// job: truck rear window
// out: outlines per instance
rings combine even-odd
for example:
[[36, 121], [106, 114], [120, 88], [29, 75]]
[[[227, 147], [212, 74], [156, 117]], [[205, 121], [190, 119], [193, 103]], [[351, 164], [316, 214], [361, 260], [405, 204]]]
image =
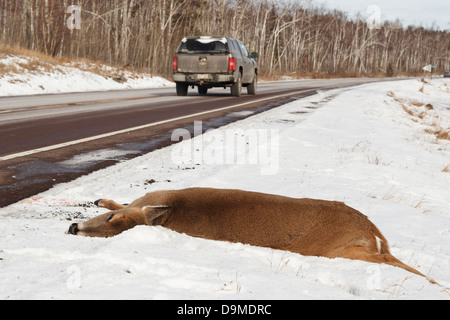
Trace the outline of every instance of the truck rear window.
[[219, 41], [212, 41], [210, 42], [200, 41], [193, 39], [189, 39], [185, 42], [182, 42], [178, 50], [179, 53], [190, 53], [194, 54], [199, 53], [228, 53], [228, 49], [226, 43]]

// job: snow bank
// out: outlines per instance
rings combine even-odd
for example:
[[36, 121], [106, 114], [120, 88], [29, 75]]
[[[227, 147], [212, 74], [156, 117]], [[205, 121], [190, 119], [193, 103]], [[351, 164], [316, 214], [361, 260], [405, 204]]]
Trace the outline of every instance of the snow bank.
[[20, 56], [8, 55], [0, 58], [0, 96], [28, 95], [37, 94], [112, 90], [131, 89], [139, 89], [169, 86], [174, 86], [174, 84], [163, 78], [144, 74], [135, 73], [103, 65], [84, 63], [67, 63], [59, 65], [52, 64], [26, 56]]
[[[450, 299], [448, 291], [400, 268], [357, 261], [304, 256], [288, 252], [190, 237], [159, 227], [140, 226], [109, 239], [85, 238], [64, 234], [71, 223], [85, 220], [106, 211], [94, 207], [92, 201], [103, 197], [126, 203], [154, 190], [187, 188], [194, 186], [243, 189], [295, 197], [307, 197], [342, 201], [366, 214], [379, 228], [388, 240], [394, 255], [446, 287], [450, 287], [450, 141], [439, 136], [434, 129], [449, 128], [450, 82], [439, 79], [426, 83], [416, 80], [372, 84], [320, 93], [229, 125], [197, 137], [91, 174], [0, 210], [0, 299], [320, 299]], [[256, 133], [259, 143], [255, 150], [244, 135]], [[272, 171], [264, 171], [268, 164], [264, 151], [278, 166]], [[241, 144], [221, 140], [243, 136], [245, 148], [238, 148]], [[235, 157], [227, 159], [226, 154], [232, 151]]]

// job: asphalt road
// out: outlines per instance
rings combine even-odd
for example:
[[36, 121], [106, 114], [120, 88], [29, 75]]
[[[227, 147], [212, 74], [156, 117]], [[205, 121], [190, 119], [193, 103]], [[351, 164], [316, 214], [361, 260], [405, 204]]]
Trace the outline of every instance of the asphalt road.
[[[229, 114], [238, 110], [249, 110], [260, 112], [292, 100], [313, 94], [318, 90], [324, 90], [361, 84], [380, 80], [374, 79], [335, 79], [331, 80], [308, 80], [259, 83], [257, 96], [246, 95], [244, 88], [242, 98], [231, 97], [228, 89], [215, 88], [205, 96], [198, 95], [196, 91], [191, 89], [187, 97], [177, 97], [174, 88], [166, 88], [135, 90], [41, 95], [0, 98], [0, 208], [46, 190], [55, 184], [72, 180], [82, 175], [130, 158], [135, 157], [170, 144], [171, 131], [176, 128], [190, 128], [194, 121], [204, 121], [204, 130], [238, 120], [240, 117], [230, 117]], [[75, 167], [64, 165], [68, 161], [81, 154], [92, 154], [99, 150], [119, 150], [120, 157], [103, 159], [100, 157], [95, 160]]]

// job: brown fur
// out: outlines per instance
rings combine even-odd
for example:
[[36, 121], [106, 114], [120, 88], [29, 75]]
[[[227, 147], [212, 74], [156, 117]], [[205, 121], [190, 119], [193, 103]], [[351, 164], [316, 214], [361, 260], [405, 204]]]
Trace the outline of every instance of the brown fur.
[[362, 213], [339, 202], [309, 199], [296, 199], [273, 195], [235, 190], [225, 190], [201, 188], [194, 188], [176, 191], [159, 191], [148, 194], [127, 206], [118, 204], [110, 200], [101, 200], [98, 205], [113, 211], [92, 219], [84, 223], [71, 225], [69, 233], [87, 236], [108, 237], [116, 235], [137, 225], [160, 225], [172, 230], [192, 236], [222, 241], [239, 242], [256, 246], [267, 247], [299, 253], [303, 255], [353, 259], [377, 263], [384, 263], [399, 267], [424, 277], [422, 273], [406, 265], [390, 254], [387, 241], [374, 224]]

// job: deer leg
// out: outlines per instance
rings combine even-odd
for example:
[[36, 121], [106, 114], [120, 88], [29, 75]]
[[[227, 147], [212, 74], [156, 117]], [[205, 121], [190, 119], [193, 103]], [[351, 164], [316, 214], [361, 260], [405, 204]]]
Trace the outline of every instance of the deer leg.
[[100, 199], [94, 202], [94, 204], [98, 207], [105, 208], [111, 210], [119, 210], [124, 208], [128, 205], [125, 205], [119, 204], [112, 200]]
[[379, 252], [374, 252], [372, 248], [364, 246], [351, 246], [346, 248], [339, 253], [339, 257], [356, 260], [360, 260], [368, 262], [377, 263], [381, 264], [381, 263], [390, 265], [401, 268], [405, 270], [423, 277], [427, 279], [431, 284], [437, 284], [435, 281], [429, 278], [417, 270], [407, 265], [396, 258], [392, 254], [388, 252], [378, 253]]

